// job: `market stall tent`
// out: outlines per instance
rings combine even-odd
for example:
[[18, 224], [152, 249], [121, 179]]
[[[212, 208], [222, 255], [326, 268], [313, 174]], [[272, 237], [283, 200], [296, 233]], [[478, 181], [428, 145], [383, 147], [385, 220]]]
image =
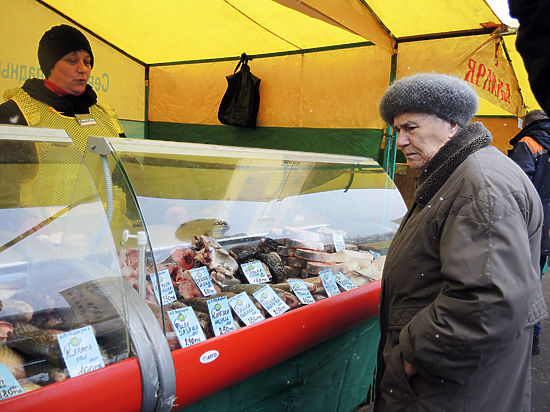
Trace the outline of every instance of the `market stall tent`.
[[[90, 82], [102, 101], [110, 103], [117, 111], [129, 136], [256, 147], [361, 155], [377, 159], [386, 128], [377, 111], [377, 101], [392, 79], [421, 71], [451, 72], [475, 82], [482, 101], [477, 114], [493, 133], [496, 146], [505, 151], [508, 139], [518, 131], [515, 117], [529, 107], [537, 107], [528, 87], [521, 60], [515, 51], [513, 38], [484, 0], [437, 2], [404, 0], [389, 2], [378, 0], [212, 0], [145, 2], [112, 1], [108, 2], [56, 0], [3, 0], [2, 26], [7, 34], [0, 39], [0, 88], [18, 87], [27, 77], [42, 76], [36, 58], [37, 43], [44, 31], [56, 24], [67, 23], [78, 27], [88, 34], [96, 59]], [[226, 76], [232, 74], [243, 51], [254, 59], [249, 63], [253, 73], [262, 80], [260, 88], [261, 99], [257, 129], [245, 129], [221, 125], [216, 117], [219, 104], [227, 86]]]

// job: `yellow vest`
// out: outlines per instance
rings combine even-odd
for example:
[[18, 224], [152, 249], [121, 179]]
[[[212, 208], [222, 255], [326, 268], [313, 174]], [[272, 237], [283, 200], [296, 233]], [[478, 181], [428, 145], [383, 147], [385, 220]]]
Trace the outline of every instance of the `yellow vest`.
[[90, 113], [96, 121], [96, 125], [86, 126], [83, 127], [79, 125], [78, 121], [75, 117], [65, 116], [58, 112], [52, 107], [38, 100], [33, 98], [21, 88], [16, 88], [5, 91], [4, 97], [6, 100], [10, 99], [14, 100], [23, 114], [29, 126], [61, 129], [66, 130], [73, 140], [80, 153], [81, 157], [84, 154], [89, 136], [118, 137], [123, 131], [115, 112], [109, 105], [103, 104], [97, 104], [90, 107]]
[[[81, 192], [82, 189], [86, 190], [89, 186], [76, 184], [81, 179], [87, 179], [85, 167], [76, 151], [59, 151], [59, 149], [50, 145], [41, 145], [42, 149], [38, 151], [39, 163], [37, 173], [34, 179], [21, 187], [20, 205], [31, 206], [49, 206], [73, 204], [91, 194]], [[6, 90], [3, 97], [7, 100], [12, 99], [19, 107], [29, 126], [62, 129], [66, 130], [69, 135], [73, 140], [80, 156], [84, 156], [89, 136], [118, 137], [123, 131], [113, 109], [107, 105], [94, 105], [90, 107], [90, 113], [94, 118], [97, 124], [88, 126], [80, 126], [76, 118], [63, 115], [50, 106], [32, 97], [21, 88]]]

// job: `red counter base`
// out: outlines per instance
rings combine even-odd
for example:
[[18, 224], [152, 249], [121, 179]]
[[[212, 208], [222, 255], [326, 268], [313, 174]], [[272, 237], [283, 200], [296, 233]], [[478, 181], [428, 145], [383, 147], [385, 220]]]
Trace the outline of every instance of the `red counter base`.
[[[189, 347], [172, 352], [176, 373], [177, 388], [174, 409], [179, 409], [219, 391], [310, 348], [378, 315], [378, 306], [380, 291], [380, 280], [261, 322]], [[96, 410], [103, 412], [135, 412], [141, 409], [141, 378], [137, 360], [133, 358], [78, 377], [21, 395], [0, 402], [0, 411], [53, 411], [60, 412]]]
[[177, 387], [175, 409], [181, 408], [228, 387], [244, 379], [308, 349], [378, 315], [378, 307], [380, 292], [380, 280], [361, 287], [292, 311], [204, 342], [172, 352], [176, 373]]
[[142, 393], [140, 372], [137, 360], [132, 358], [83, 375], [5, 400], [0, 401], [0, 411], [18, 412], [41, 411], [71, 412], [78, 411], [125, 412], [135, 412], [140, 410]]

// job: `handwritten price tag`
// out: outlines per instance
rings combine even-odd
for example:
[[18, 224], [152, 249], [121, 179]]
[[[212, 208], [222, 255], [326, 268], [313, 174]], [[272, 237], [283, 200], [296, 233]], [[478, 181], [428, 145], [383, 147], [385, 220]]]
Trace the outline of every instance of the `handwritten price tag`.
[[332, 237], [333, 235], [333, 241], [335, 248], [336, 252], [339, 252], [345, 249], [345, 244], [343, 234], [340, 232], [333, 232]]
[[357, 288], [357, 285], [356, 285], [347, 277], [341, 272], [337, 272], [334, 276], [335, 276], [335, 280], [337, 284], [341, 286], [345, 291], [351, 290]]
[[10, 398], [18, 395], [24, 393], [24, 391], [19, 384], [6, 365], [0, 363], [0, 400]]
[[250, 284], [257, 284], [264, 283], [269, 281], [269, 277], [265, 272], [262, 266], [260, 261], [255, 261], [242, 264], [241, 265], [244, 274], [248, 280]]
[[226, 296], [222, 296], [220, 297], [214, 298], [207, 301], [208, 308], [212, 326], [215, 336], [219, 336], [226, 333], [236, 330], [228, 300]]
[[307, 287], [305, 283], [302, 279], [293, 278], [289, 278], [287, 281], [292, 289], [294, 293], [303, 304], [310, 304], [316, 302]]
[[335, 277], [333, 274], [331, 269], [326, 269], [319, 272], [319, 275], [321, 278], [322, 283], [329, 298], [330, 297], [341, 293], [336, 283]]
[[212, 281], [210, 278], [210, 275], [207, 268], [204, 266], [198, 268], [190, 269], [190, 273], [195, 283], [200, 290], [204, 297], [209, 296], [216, 294], [216, 290]]
[[99, 369], [105, 366], [93, 331], [90, 325], [85, 327], [58, 334], [57, 338], [62, 355], [67, 367], [70, 376], [73, 377]]
[[229, 299], [229, 303], [235, 312], [239, 317], [247, 326], [261, 321], [265, 319], [261, 312], [258, 309], [246, 293], [247, 292], [242, 292]]
[[201, 342], [206, 340], [204, 333], [194, 312], [191, 307], [185, 307], [172, 310], [167, 312], [170, 320], [176, 333], [181, 346], [183, 348], [187, 347], [193, 344]]
[[276, 293], [268, 284], [266, 286], [257, 291], [252, 294], [268, 312], [272, 316], [276, 316], [285, 312], [291, 308], [276, 294]]
[[160, 283], [160, 289], [162, 297], [162, 303], [167, 304], [176, 301], [177, 299], [172, 283], [168, 269], [158, 272], [159, 278], [159, 282], [157, 282], [157, 278], [155, 273], [150, 273], [150, 277], [154, 292], [158, 302], [160, 303], [160, 298], [159, 294], [158, 283]]

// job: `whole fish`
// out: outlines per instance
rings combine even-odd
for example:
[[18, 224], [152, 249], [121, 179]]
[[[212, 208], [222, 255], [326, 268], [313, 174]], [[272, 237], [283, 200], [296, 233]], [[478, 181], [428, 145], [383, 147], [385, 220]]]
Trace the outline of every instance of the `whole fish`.
[[17, 351], [11, 348], [5, 344], [0, 344], [0, 364], [4, 364], [9, 369], [12, 374], [17, 380], [24, 379], [26, 376], [24, 366], [25, 361], [23, 356]]
[[30, 324], [22, 322], [15, 322], [13, 333], [6, 341], [7, 345], [18, 350], [23, 353], [32, 356], [45, 359], [52, 365], [64, 368], [64, 364], [57, 339], [57, 335], [63, 331], [47, 329], [40, 329]]

